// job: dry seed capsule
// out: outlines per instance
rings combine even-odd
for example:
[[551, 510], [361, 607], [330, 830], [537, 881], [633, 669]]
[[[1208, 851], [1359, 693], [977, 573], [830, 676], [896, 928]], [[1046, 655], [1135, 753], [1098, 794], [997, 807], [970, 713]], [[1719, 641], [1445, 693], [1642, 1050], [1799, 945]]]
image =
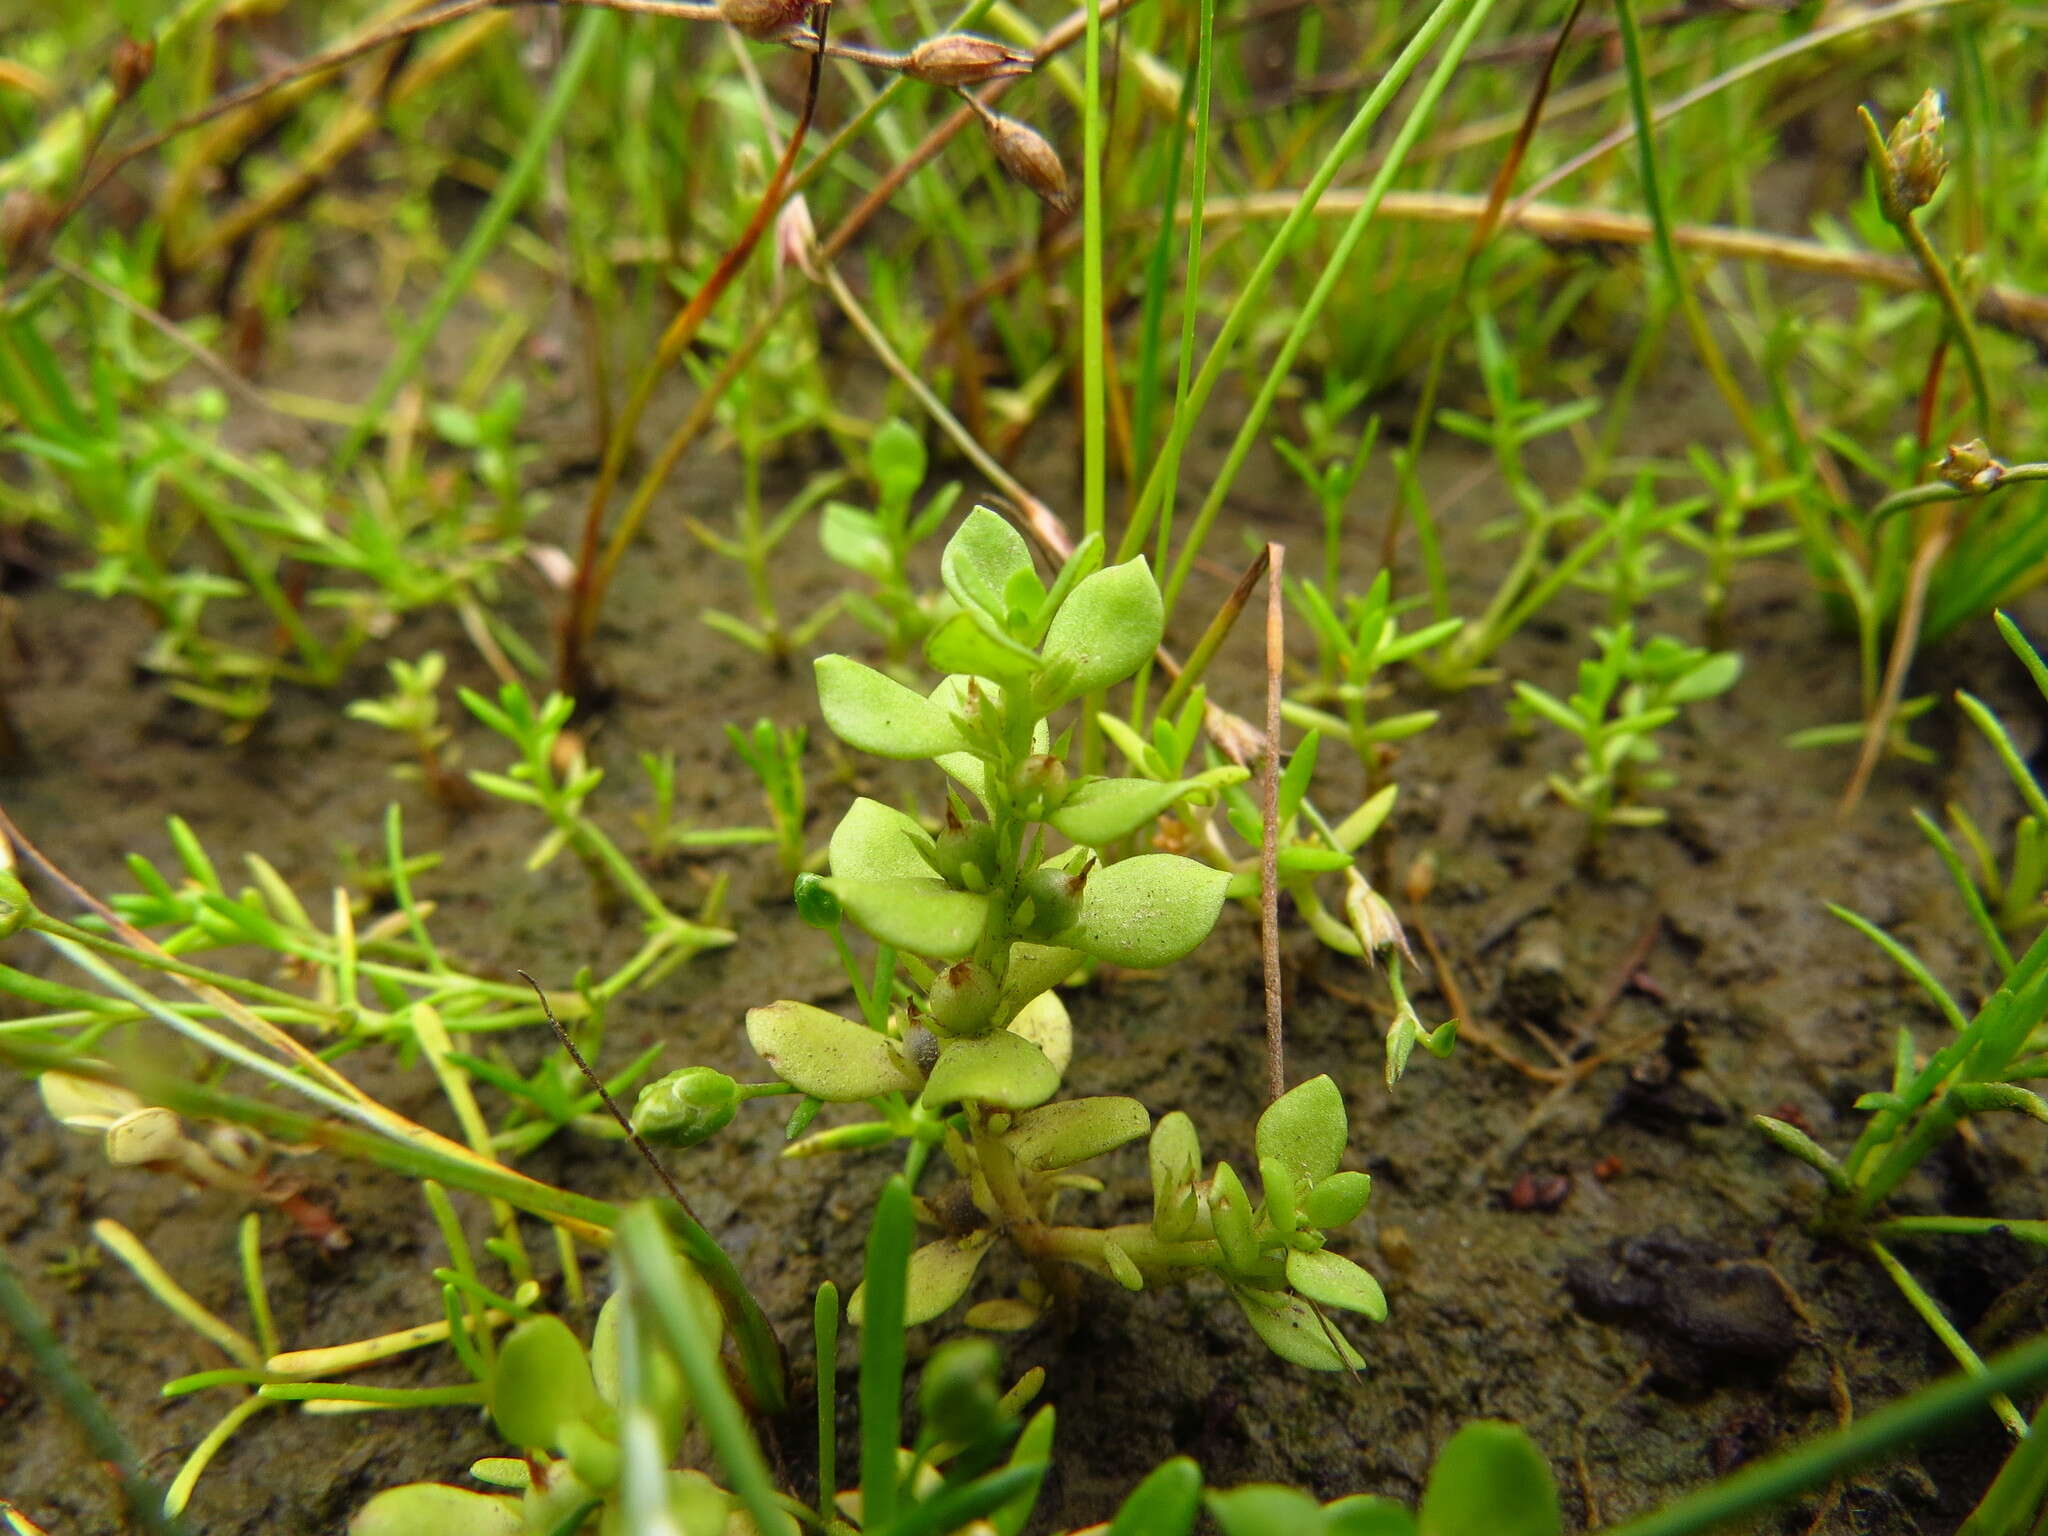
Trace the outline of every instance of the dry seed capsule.
[[910, 52], [900, 72], [924, 83], [951, 88], [975, 86], [1002, 77], [1030, 74], [1035, 60], [996, 41], [971, 34], [953, 33], [927, 39]]
[[118, 101], [126, 101], [146, 82], [154, 70], [156, 46], [153, 40], [138, 40], [123, 37], [114, 44], [109, 57], [108, 75]]
[[1909, 210], [1925, 206], [1933, 197], [1949, 165], [1942, 143], [1944, 120], [1942, 94], [1930, 88], [1908, 114], [1896, 123], [1886, 143], [1893, 193], [1901, 207]]
[[1066, 173], [1057, 153], [1040, 133], [1015, 119], [992, 113], [982, 119], [989, 145], [1006, 172], [1058, 212], [1071, 214], [1074, 204]]
[[754, 40], [769, 40], [803, 24], [808, 16], [809, 0], [717, 0], [718, 10], [723, 20]]

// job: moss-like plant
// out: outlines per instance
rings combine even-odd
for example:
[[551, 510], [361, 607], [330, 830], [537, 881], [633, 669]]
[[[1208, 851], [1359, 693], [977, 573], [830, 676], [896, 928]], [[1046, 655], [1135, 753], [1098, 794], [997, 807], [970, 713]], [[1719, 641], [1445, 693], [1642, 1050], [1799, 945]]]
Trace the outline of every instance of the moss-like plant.
[[[977, 508], [944, 550], [942, 578], [960, 610], [928, 637], [926, 658], [949, 675], [926, 695], [843, 655], [820, 658], [816, 673], [825, 721], [848, 744], [883, 757], [931, 762], [956, 782], [937, 833], [876, 799], [857, 799], [830, 837], [829, 876], [799, 878], [799, 909], [839, 944], [862, 1017], [854, 1020], [793, 999], [751, 1010], [747, 1037], [784, 1085], [812, 1101], [870, 1104], [875, 1117], [822, 1130], [790, 1149], [798, 1155], [909, 1139], [912, 1175], [940, 1148], [960, 1176], [957, 1201], [934, 1196], [920, 1214], [948, 1232], [913, 1255], [906, 1320], [931, 1320], [964, 1298], [997, 1237], [1008, 1237], [1034, 1266], [1020, 1294], [972, 1307], [970, 1324], [1021, 1329], [1074, 1287], [1077, 1265], [1137, 1290], [1207, 1272], [1221, 1277], [1263, 1340], [1294, 1363], [1330, 1370], [1360, 1363], [1315, 1304], [1385, 1316], [1373, 1277], [1325, 1248], [1323, 1234], [1354, 1219], [1370, 1194], [1366, 1175], [1338, 1170], [1349, 1132], [1341, 1093], [1327, 1077], [1302, 1084], [1267, 1108], [1257, 1133], [1263, 1200], [1255, 1201], [1228, 1163], [1204, 1178], [1196, 1129], [1184, 1113], [1153, 1119], [1136, 1099], [1108, 1096], [1053, 1103], [1073, 1051], [1071, 1020], [1052, 988], [1093, 963], [1153, 970], [1185, 957], [1213, 928], [1231, 876], [1174, 852], [1116, 853], [1164, 813], [1235, 786], [1246, 770], [1230, 765], [1169, 781], [1070, 774], [1049, 720], [1061, 708], [1130, 678], [1161, 643], [1162, 595], [1144, 559], [1103, 567], [1101, 539], [1086, 539], [1047, 587], [1021, 536], [996, 514]], [[697, 1068], [665, 1078], [642, 1094], [635, 1123], [651, 1140], [689, 1145], [730, 1121], [740, 1099], [774, 1091]], [[1155, 1204], [1151, 1221], [1106, 1229], [1061, 1223], [1059, 1207], [1070, 1193], [1101, 1188], [1076, 1166], [1150, 1132]], [[843, 937], [848, 923], [880, 945], [873, 973], [864, 976]], [[808, 1123], [809, 1103], [792, 1120], [792, 1135]]]

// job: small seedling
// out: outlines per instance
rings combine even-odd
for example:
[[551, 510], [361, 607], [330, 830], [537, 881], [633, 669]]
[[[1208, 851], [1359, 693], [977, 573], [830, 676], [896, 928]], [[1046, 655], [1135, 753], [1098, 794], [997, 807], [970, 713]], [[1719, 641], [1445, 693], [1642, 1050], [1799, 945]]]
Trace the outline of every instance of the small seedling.
[[[1054, 1102], [1075, 1042], [1055, 986], [1089, 963], [1158, 969], [1186, 955], [1214, 925], [1231, 876], [1177, 853], [1111, 854], [1166, 811], [1240, 783], [1246, 771], [1230, 765], [1172, 781], [1070, 775], [1047, 718], [1064, 705], [1129, 678], [1156, 650], [1164, 626], [1160, 593], [1143, 559], [1103, 568], [1100, 538], [1085, 539], [1048, 589], [1020, 536], [996, 514], [977, 508], [947, 544], [941, 574], [960, 610], [926, 640], [926, 657], [951, 675], [925, 695], [842, 655], [816, 663], [825, 721], [849, 745], [895, 759], [932, 761], [958, 784], [937, 834], [877, 800], [858, 799], [831, 836], [829, 876], [798, 879], [799, 911], [838, 942], [862, 1017], [855, 1021], [793, 999], [752, 1010], [747, 1036], [781, 1081], [813, 1101], [869, 1104], [875, 1117], [819, 1131], [791, 1149], [799, 1156], [908, 1138], [913, 1172], [942, 1148], [977, 1211], [966, 1234], [944, 1235], [912, 1255], [905, 1321], [930, 1321], [964, 1298], [998, 1235], [1008, 1237], [1034, 1268], [1018, 1294], [971, 1308], [968, 1321], [995, 1328], [1023, 1328], [1072, 1287], [1075, 1265], [1137, 1290], [1208, 1271], [1222, 1279], [1257, 1333], [1282, 1357], [1320, 1370], [1355, 1367], [1359, 1357], [1317, 1310], [1318, 1304], [1384, 1317], [1384, 1302], [1371, 1275], [1325, 1248], [1325, 1235], [1362, 1209], [1371, 1181], [1338, 1168], [1348, 1134], [1342, 1095], [1326, 1076], [1297, 1087], [1267, 1109], [1257, 1133], [1264, 1200], [1255, 1202], [1227, 1163], [1203, 1178], [1194, 1126], [1180, 1113], [1158, 1121], [1127, 1097]], [[1154, 1220], [1111, 1229], [1061, 1224], [1059, 1209], [1073, 1193], [1099, 1187], [1074, 1167], [1150, 1132], [1154, 1173]], [[679, 1096], [678, 1137], [700, 1140], [747, 1090], [710, 1081], [701, 1071], [687, 1085], [669, 1078], [643, 1092], [635, 1124], [650, 1137], [665, 1136]], [[859, 928], [880, 945], [872, 975], [854, 962], [841, 927]]]
[[1671, 787], [1677, 780], [1668, 770], [1653, 767], [1663, 754], [1655, 736], [1678, 719], [1685, 706], [1713, 697], [1732, 687], [1741, 672], [1741, 658], [1733, 652], [1712, 653], [1659, 635], [1638, 646], [1631, 623], [1593, 631], [1599, 654], [1580, 663], [1577, 689], [1565, 701], [1525, 681], [1516, 681], [1517, 708], [1524, 716], [1545, 719], [1581, 743], [1570, 775], [1552, 774], [1546, 782], [1557, 797], [1586, 816], [1590, 838], [1597, 844], [1609, 826], [1650, 827], [1666, 820], [1663, 808], [1641, 803], [1640, 797]]

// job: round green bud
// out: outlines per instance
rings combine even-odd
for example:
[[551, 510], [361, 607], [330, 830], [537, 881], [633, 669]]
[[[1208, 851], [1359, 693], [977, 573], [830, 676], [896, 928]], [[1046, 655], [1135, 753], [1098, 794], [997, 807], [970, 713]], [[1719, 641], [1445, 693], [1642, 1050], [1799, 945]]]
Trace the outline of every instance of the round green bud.
[[814, 873], [804, 872], [796, 876], [793, 895], [800, 916], [808, 925], [818, 929], [827, 930], [837, 927], [842, 920], [842, 908], [837, 898], [826, 886], [822, 878]]
[[1019, 811], [1033, 819], [1041, 819], [1059, 805], [1066, 796], [1067, 771], [1059, 759], [1048, 754], [1035, 754], [1020, 761], [1011, 775], [1011, 791]]
[[21, 930], [35, 916], [35, 908], [22, 882], [12, 870], [0, 869], [0, 938], [10, 937]]
[[1035, 940], [1050, 939], [1070, 928], [1079, 917], [1090, 864], [1078, 874], [1056, 869], [1041, 868], [1024, 877], [1019, 886], [1018, 920], [1024, 937]]
[[984, 1034], [990, 1029], [1001, 989], [989, 967], [972, 960], [962, 960], [938, 975], [928, 990], [925, 1007], [934, 1031], [947, 1036]]
[[631, 1116], [633, 1127], [651, 1145], [685, 1149], [707, 1139], [732, 1121], [742, 1098], [739, 1085], [727, 1075], [702, 1066], [677, 1070], [642, 1088]]
[[936, 872], [955, 888], [975, 888], [965, 872], [970, 865], [978, 871], [982, 889], [986, 889], [988, 872], [996, 868], [997, 858], [996, 838], [993, 827], [983, 822], [971, 821], [963, 825], [946, 827], [935, 839], [931, 861]]

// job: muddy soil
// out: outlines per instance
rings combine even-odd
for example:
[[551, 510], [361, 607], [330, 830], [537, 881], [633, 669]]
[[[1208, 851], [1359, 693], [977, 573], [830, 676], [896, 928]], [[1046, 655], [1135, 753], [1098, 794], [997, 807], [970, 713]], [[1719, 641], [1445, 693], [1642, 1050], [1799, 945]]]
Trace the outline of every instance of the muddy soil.
[[[1008, 1342], [1011, 1369], [1045, 1366], [1061, 1451], [1034, 1530], [1096, 1521], [1157, 1460], [1191, 1453], [1217, 1484], [1266, 1479], [1413, 1498], [1437, 1446], [1475, 1415], [1519, 1420], [1552, 1458], [1572, 1528], [1621, 1517], [1942, 1374], [1943, 1352], [1879, 1274], [1803, 1233], [1817, 1182], [1749, 1128], [1753, 1113], [1801, 1118], [1826, 1145], [1846, 1144], [1903, 1024], [1932, 1042], [1941, 1024], [1879, 954], [1822, 908], [1839, 900], [1887, 926], [1965, 993], [1986, 981], [1954, 896], [1907, 814], [1958, 796], [1997, 826], [2012, 810], [1991, 756], [1944, 711], [1929, 730], [1941, 768], [1889, 765], [1852, 823], [1835, 818], [1845, 758], [1785, 749], [1786, 732], [1855, 715], [1854, 653], [1791, 565], [1746, 573], [1731, 616], [1747, 674], [1678, 734], [1669, 827], [1621, 834], [1589, 863], [1574, 816], [1532, 793], [1565, 748], [1511, 730], [1501, 683], [1438, 700], [1410, 683], [1400, 706], [1441, 705], [1445, 721], [1401, 757], [1386, 868], [1433, 850], [1441, 869], [1425, 915], [1477, 1017], [1531, 1060], [1545, 1059], [1534, 1031], [1607, 1062], [1562, 1094], [1465, 1043], [1448, 1063], [1420, 1057], [1397, 1093], [1382, 1086], [1383, 987], [1357, 964], [1287, 934], [1289, 1074], [1332, 1073], [1348, 1095], [1357, 1162], [1376, 1176], [1371, 1210], [1337, 1245], [1382, 1278], [1392, 1309], [1384, 1327], [1352, 1329], [1370, 1364], [1360, 1381], [1306, 1375], [1268, 1357], [1214, 1287], [1142, 1296], [1091, 1283], [1079, 1315]], [[16, 599], [34, 659], [13, 701], [31, 755], [5, 773], [7, 810], [56, 859], [97, 890], [125, 889], [124, 852], [170, 859], [162, 818], [181, 813], [224, 865], [259, 850], [311, 901], [378, 842], [386, 801], [404, 804], [411, 845], [443, 856], [422, 884], [442, 943], [490, 973], [522, 967], [553, 983], [631, 951], [631, 924], [602, 919], [574, 865], [520, 872], [539, 828], [526, 811], [497, 803], [457, 817], [386, 775], [394, 744], [341, 714], [344, 698], [383, 691], [374, 656], [335, 697], [286, 694], [257, 735], [234, 747], [134, 668], [142, 622], [41, 582]], [[223, 1362], [109, 1262], [64, 1281], [48, 1268], [89, 1243], [93, 1218], [123, 1221], [201, 1301], [239, 1319], [231, 1201], [108, 1169], [89, 1140], [54, 1129], [19, 1083], [0, 1102], [0, 1241], [157, 1475], [167, 1476], [228, 1403], [223, 1393], [160, 1402], [161, 1381]], [[818, 839], [853, 793], [916, 794], [915, 781], [844, 754], [818, 725], [811, 688], [703, 628], [700, 607], [744, 608], [739, 578], [688, 536], [675, 513], [722, 519], [736, 488], [728, 461], [701, 454], [619, 582], [601, 652], [619, 697], [590, 742], [615, 779], [603, 814], [621, 836], [644, 795], [634, 754], [673, 748], [683, 761], [683, 812], [709, 825], [759, 820], [756, 793], [717, 731], [724, 720], [810, 721]], [[1208, 1153], [1247, 1166], [1263, 1076], [1255, 922], [1233, 908], [1205, 947], [1168, 977], [1109, 975], [1070, 998], [1079, 1042], [1068, 1092], [1125, 1094], [1194, 1115]], [[474, 1411], [314, 1417], [278, 1408], [231, 1441], [197, 1491], [193, 1524], [210, 1533], [336, 1532], [371, 1491], [413, 1477], [454, 1479], [495, 1441]], [[892, 1158], [778, 1163], [779, 1119], [762, 1113], [676, 1161], [677, 1174], [803, 1358], [812, 1288], [855, 1283], [868, 1205]], [[441, 1254], [425, 1205], [400, 1179], [325, 1161], [307, 1171], [355, 1239], [327, 1257], [265, 1215], [266, 1273], [288, 1347], [336, 1342], [436, 1315], [424, 1272]], [[740, 941], [617, 1008], [605, 1052], [614, 1064], [660, 1039], [666, 1063], [753, 1070], [738, 1023], [746, 1006], [780, 996], [844, 1002], [830, 950], [796, 920], [769, 859], [726, 859]], [[62, 1536], [118, 1529], [108, 1485], [14, 1351], [0, 1378], [0, 1491]], [[1950, 1532], [1999, 1460], [2003, 1437], [1988, 1413], [1916, 1461], [1866, 1475], [1771, 1530]], [[1906, 1205], [2040, 1217], [2040, 1126], [2001, 1126], [1927, 1170]], [[2016, 1243], [1949, 1241], [1908, 1255], [1966, 1331], [2031, 1269]], [[1972, 687], [2033, 746], [2042, 713], [1987, 625], [1926, 658], [1915, 691]], [[1472, 612], [1500, 555], [1472, 532], [1500, 509], [1482, 462], [1443, 446], [1426, 470], [1450, 512], [1453, 561]], [[301, 322], [276, 382], [338, 392], [383, 354], [350, 325], [344, 293]], [[1501, 656], [1507, 671], [1564, 692], [1599, 611], [1589, 596], [1564, 601]], [[1254, 530], [1313, 558], [1317, 533], [1301, 499], [1265, 465], [1211, 548], [1232, 555]], [[530, 1159], [532, 1173], [606, 1199], [648, 1194], [643, 1172], [615, 1144], [562, 1137]], [[404, 1112], [452, 1130], [426, 1074], [358, 1055], [350, 1070]], [[1102, 1221], [1136, 1220], [1148, 1206], [1142, 1148], [1103, 1160]], [[790, 611], [833, 590], [836, 573], [800, 535], [775, 567]], [[444, 649], [460, 682], [490, 683], [453, 625], [421, 621], [392, 641], [392, 654]], [[1058, 502], [1075, 455], [1046, 427], [1023, 467]], [[1250, 631], [1218, 678], [1221, 699], [1257, 712]], [[677, 906], [692, 905], [714, 866], [668, 864], [655, 876]], [[583, 439], [572, 390], [542, 420], [565, 462]], [[1648, 622], [1698, 640], [1702, 618], [1682, 596]], [[1205, 577], [1177, 626], [1185, 645], [1224, 586]], [[528, 635], [545, 633], [542, 595], [518, 590], [507, 602]], [[563, 470], [548, 528], [563, 537], [581, 481]], [[1681, 380], [1664, 412], [1674, 439], [1699, 430]], [[449, 1379], [449, 1361], [423, 1358], [370, 1380]], [[463, 729], [464, 764], [502, 766], [500, 744]], [[784, 1434], [799, 1485], [809, 1408], [800, 1402]], [[841, 624], [829, 642], [864, 652], [865, 636]], [[949, 1334], [945, 1324], [915, 1330], [918, 1353]]]

